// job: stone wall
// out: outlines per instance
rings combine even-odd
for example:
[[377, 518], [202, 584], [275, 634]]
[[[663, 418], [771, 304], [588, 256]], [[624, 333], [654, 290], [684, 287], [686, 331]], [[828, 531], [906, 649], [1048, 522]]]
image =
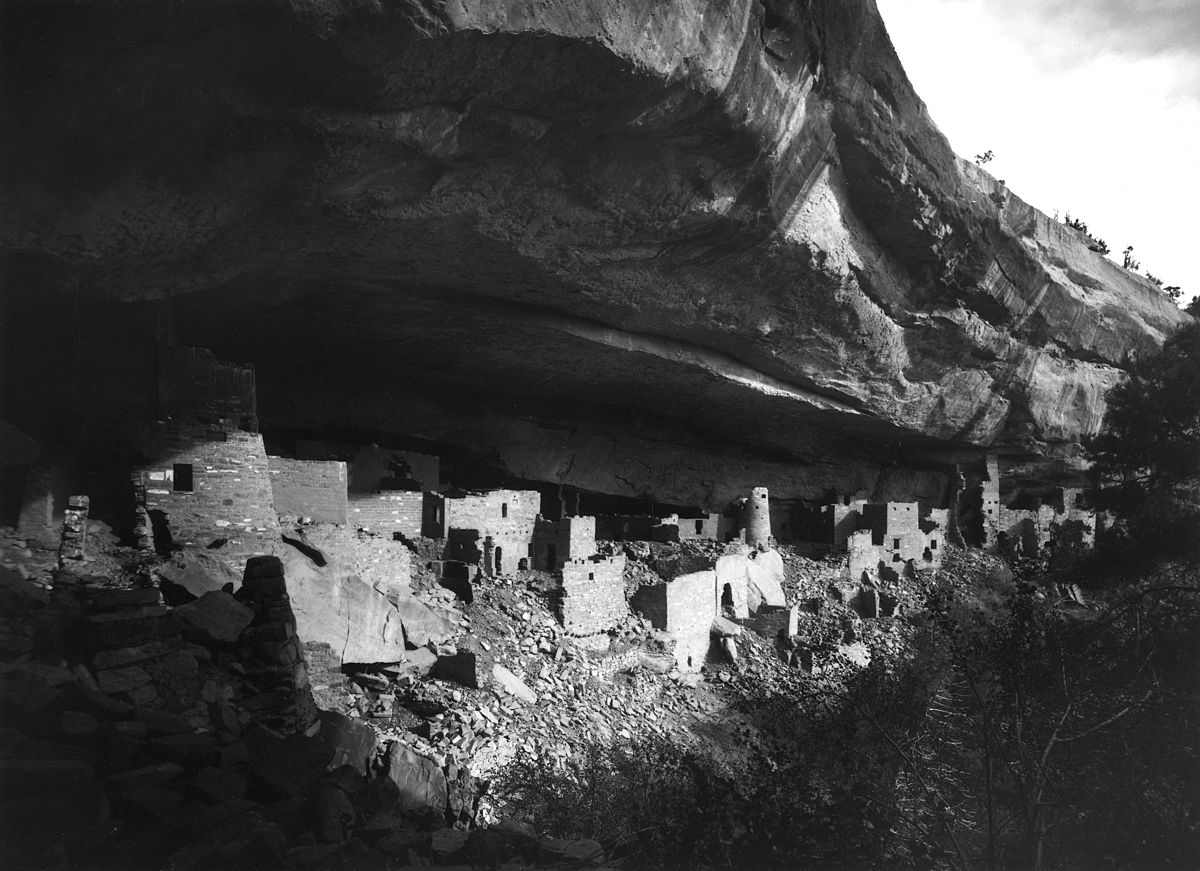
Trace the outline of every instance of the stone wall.
[[563, 564], [561, 572], [561, 619], [567, 632], [576, 635], [589, 635], [601, 633], [622, 623], [628, 614], [623, 577], [626, 561], [622, 554], [611, 558], [593, 557], [589, 559], [569, 560]]
[[862, 528], [850, 535], [848, 542], [850, 579], [854, 581], [872, 583], [879, 580], [894, 580], [918, 567], [934, 567], [940, 565], [945, 548], [945, 533], [948, 516], [948, 509], [932, 509], [922, 514], [919, 503], [869, 503], [862, 506], [859, 523]]
[[710, 649], [712, 624], [718, 613], [717, 574], [713, 569], [678, 576], [668, 583], [640, 589], [630, 601], [631, 607], [651, 621], [653, 626], [671, 633], [675, 640], [674, 654], [680, 671], [698, 671], [705, 663]]
[[705, 663], [710, 649], [712, 624], [717, 612], [716, 589], [716, 571], [707, 570], [678, 577], [666, 585], [666, 629], [674, 635], [677, 641], [675, 652], [677, 664], [681, 671], [698, 671]]
[[277, 514], [311, 518], [316, 521], [340, 524], [348, 523], [347, 470], [344, 462], [301, 460], [279, 457], [267, 457], [273, 498]]
[[588, 516], [563, 517], [557, 524], [557, 548], [560, 559], [564, 561], [586, 560], [596, 554], [596, 518]]
[[711, 513], [702, 518], [681, 518], [678, 514], [668, 515], [662, 519], [662, 525], [675, 525], [678, 529], [678, 540], [710, 540], [723, 541], [727, 532], [732, 531], [729, 527], [737, 525], [734, 520], [727, 519], [716, 513]]
[[63, 515], [68, 490], [65, 471], [57, 466], [35, 465], [27, 471], [23, 485], [17, 525], [18, 534], [21, 538], [50, 547], [58, 539], [55, 527], [57, 518]]
[[241, 429], [253, 432], [257, 430], [255, 371], [253, 367], [221, 362], [209, 349], [196, 347], [166, 346], [159, 349], [159, 363], [158, 382], [160, 415], [228, 429]]
[[1010, 556], [1034, 556], [1059, 545], [1093, 548], [1095, 541], [1096, 517], [1094, 511], [1078, 507], [1078, 491], [1074, 489], [1059, 490], [1055, 503], [1041, 505], [1034, 509], [1019, 509], [1000, 506], [996, 540]]
[[982, 492], [981, 517], [983, 528], [983, 542], [985, 549], [990, 550], [996, 546], [1000, 527], [1002, 506], [1000, 500], [1000, 476], [998, 464], [998, 459], [994, 456], [988, 456], [986, 463], [986, 476], [981, 484]]
[[279, 526], [273, 503], [268, 462], [261, 435], [239, 431], [226, 431], [175, 423], [162, 423], [149, 426], [142, 432], [141, 447], [144, 463], [133, 474], [135, 489], [160, 535], [164, 522], [175, 545], [206, 548], [219, 540], [226, 540], [218, 555], [223, 558], [267, 551], [279, 536]]
[[350, 494], [348, 501], [348, 524], [355, 527], [386, 535], [398, 532], [407, 537], [414, 538], [422, 535], [425, 512], [426, 494], [416, 491], [384, 491], [372, 494]]
[[541, 510], [541, 494], [536, 491], [497, 490], [482, 493], [444, 499], [441, 523], [435, 528], [427, 528], [426, 534], [438, 532], [437, 538], [469, 537], [474, 532], [482, 546], [484, 570], [489, 573], [512, 573], [518, 570], [522, 560], [530, 561], [533, 557], [532, 548], [534, 532]]

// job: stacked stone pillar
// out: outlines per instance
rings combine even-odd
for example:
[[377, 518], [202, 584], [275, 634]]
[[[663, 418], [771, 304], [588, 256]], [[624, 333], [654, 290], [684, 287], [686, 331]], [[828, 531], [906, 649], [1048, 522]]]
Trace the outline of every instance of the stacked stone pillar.
[[319, 728], [318, 712], [312, 696], [300, 641], [296, 634], [296, 623], [287, 591], [283, 565], [276, 556], [252, 557], [246, 565], [242, 587], [237, 597], [255, 612], [254, 620], [238, 640], [248, 690], [254, 690], [241, 703], [258, 721], [283, 734], [300, 732], [312, 736]]
[[69, 499], [64, 518], [59, 554], [59, 565], [63, 565], [66, 560], [84, 560], [90, 503], [90, 498], [85, 495], [71, 495]]

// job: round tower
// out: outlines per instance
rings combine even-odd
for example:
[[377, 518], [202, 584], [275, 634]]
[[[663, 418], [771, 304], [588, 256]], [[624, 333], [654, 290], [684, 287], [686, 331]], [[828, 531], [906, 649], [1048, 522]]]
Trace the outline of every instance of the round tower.
[[755, 487], [752, 492], [743, 509], [743, 523], [746, 543], [751, 546], [761, 545], [765, 547], [770, 545], [772, 536], [769, 511], [768, 492], [767, 487]]

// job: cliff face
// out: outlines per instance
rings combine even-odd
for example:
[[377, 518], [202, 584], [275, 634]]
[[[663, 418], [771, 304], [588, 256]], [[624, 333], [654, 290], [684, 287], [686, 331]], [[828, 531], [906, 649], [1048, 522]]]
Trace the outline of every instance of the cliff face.
[[[710, 504], [758, 479], [786, 481], [792, 495], [814, 497], [828, 487], [886, 495], [899, 474], [883, 467], [929, 464], [979, 448], [1062, 457], [1102, 422], [1105, 395], [1130, 355], [1151, 352], [1185, 317], [1149, 283], [1088, 250], [1081, 237], [1027, 205], [980, 169], [955, 157], [906, 79], [871, 0], [592, 2], [296, 0], [276, 3], [8, 3], [4, 11], [4, 156], [0, 232], [10, 293], [6, 363], [37, 361], [40, 377], [13, 382], [5, 412], [22, 428], [62, 383], [55, 366], [87, 352], [92, 371], [105, 372], [96, 338], [63, 339], [62, 319], [75, 317], [80, 329], [153, 300], [167, 300], [179, 338], [258, 365], [263, 424], [370, 427], [454, 441], [497, 454], [513, 471], [615, 493]], [[132, 330], [120, 342], [150, 341]]]

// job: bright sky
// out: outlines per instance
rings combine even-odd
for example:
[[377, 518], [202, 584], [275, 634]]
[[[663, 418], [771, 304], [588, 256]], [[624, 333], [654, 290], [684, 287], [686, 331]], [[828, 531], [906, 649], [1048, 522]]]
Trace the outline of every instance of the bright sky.
[[1069, 213], [1086, 222], [1092, 235], [1105, 240], [1118, 263], [1124, 248], [1131, 244], [1142, 269], [1184, 290], [1184, 302], [1200, 293], [1200, 154], [1200, 0], [876, 0], [898, 54], [913, 85], [957, 153], [968, 159], [991, 148], [996, 157], [985, 167], [1023, 199], [1049, 215]]

